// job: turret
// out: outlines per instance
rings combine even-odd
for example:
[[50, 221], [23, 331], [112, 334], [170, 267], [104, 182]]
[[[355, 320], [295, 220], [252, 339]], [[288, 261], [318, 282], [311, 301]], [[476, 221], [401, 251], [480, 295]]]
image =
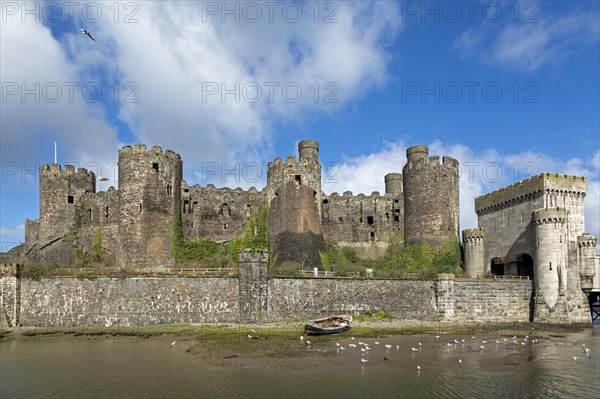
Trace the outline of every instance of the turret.
[[567, 213], [565, 209], [559, 207], [538, 209], [532, 213], [532, 221], [536, 243], [535, 275], [535, 310], [534, 321], [549, 321], [554, 311], [560, 296], [564, 296], [567, 282], [567, 268], [568, 250], [566, 232], [566, 225]]
[[597, 242], [597, 238], [586, 233], [585, 233], [577, 238], [577, 261], [579, 269], [579, 273], [581, 284], [581, 288], [587, 295], [593, 289], [594, 277], [596, 273], [595, 266], [595, 249]]
[[300, 162], [304, 161], [311, 162], [318, 162], [318, 158], [319, 146], [318, 142], [315, 140], [306, 140], [298, 142], [298, 147]]
[[402, 193], [402, 173], [389, 173], [384, 176], [385, 186], [385, 193], [397, 197]]
[[171, 228], [174, 218], [175, 212], [179, 210], [182, 173], [182, 162], [178, 154], [168, 150], [164, 153], [161, 148], [156, 146], [149, 150], [143, 144], [133, 146], [125, 146], [119, 152], [119, 234], [120, 238], [119, 249], [119, 262], [121, 267], [161, 269], [161, 267], [172, 266], [174, 262], [171, 252]]
[[485, 276], [485, 264], [484, 229], [480, 228], [463, 229], [464, 261], [465, 271], [468, 276], [473, 278]]
[[459, 232], [459, 173], [458, 162], [450, 157], [443, 157], [441, 164], [438, 156], [428, 157], [428, 148], [422, 144], [407, 148], [407, 162], [403, 169], [404, 203], [404, 221], [405, 243], [411, 243], [426, 242], [435, 247], [440, 247], [450, 235], [458, 240]]

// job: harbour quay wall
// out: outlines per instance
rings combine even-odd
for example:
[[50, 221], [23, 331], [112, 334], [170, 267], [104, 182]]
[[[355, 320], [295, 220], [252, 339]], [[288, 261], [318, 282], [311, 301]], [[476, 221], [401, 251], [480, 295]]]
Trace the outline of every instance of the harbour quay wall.
[[[1, 284], [5, 319], [1, 325], [12, 319], [12, 325], [31, 326], [124, 326], [175, 323], [246, 323], [317, 317], [336, 313], [363, 314], [368, 310], [374, 313], [383, 310], [397, 319], [462, 323], [476, 322], [497, 323], [529, 321], [532, 283], [526, 280], [475, 280], [447, 278], [426, 281], [404, 280], [310, 278], [269, 278], [263, 273], [254, 273], [251, 282], [242, 277], [210, 277], [200, 278], [178, 277], [98, 278], [93, 280], [72, 278], [21, 279], [19, 290], [15, 293], [16, 281], [11, 280], [10, 284]], [[15, 325], [15, 312], [18, 318]]]

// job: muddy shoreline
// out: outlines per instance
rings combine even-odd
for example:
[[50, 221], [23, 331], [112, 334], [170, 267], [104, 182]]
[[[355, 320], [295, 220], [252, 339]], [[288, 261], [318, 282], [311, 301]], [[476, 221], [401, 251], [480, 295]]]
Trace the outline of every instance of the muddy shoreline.
[[[315, 370], [369, 367], [374, 368], [388, 368], [421, 367], [432, 369], [447, 367], [445, 353], [455, 350], [465, 356], [483, 351], [480, 346], [490, 342], [497, 351], [484, 359], [488, 367], [505, 367], [531, 360], [531, 354], [520, 347], [533, 342], [543, 345], [567, 339], [579, 341], [581, 337], [589, 336], [590, 326], [553, 326], [528, 323], [514, 324], [463, 324], [429, 323], [408, 320], [356, 320], [350, 330], [342, 333], [322, 336], [303, 336], [303, 321], [290, 321], [255, 324], [185, 324], [127, 327], [80, 327], [58, 328], [21, 327], [13, 330], [3, 330], [2, 341], [19, 340], [25, 341], [88, 340], [108, 339], [136, 342], [148, 339], [155, 340], [171, 346], [173, 351], [182, 352], [197, 359], [208, 367], [225, 368], [243, 368]], [[449, 359], [455, 363], [458, 359]]]

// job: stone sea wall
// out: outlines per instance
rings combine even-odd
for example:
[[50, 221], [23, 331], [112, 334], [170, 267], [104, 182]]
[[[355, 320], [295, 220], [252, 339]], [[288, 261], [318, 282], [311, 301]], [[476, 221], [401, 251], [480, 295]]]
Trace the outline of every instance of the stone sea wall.
[[[250, 322], [314, 317], [337, 313], [363, 314], [368, 309], [375, 312], [383, 309], [395, 318], [429, 321], [505, 323], [529, 320], [532, 283], [526, 280], [491, 281], [445, 278], [427, 281], [359, 279], [299, 278], [268, 278], [266, 273], [255, 270], [250, 274], [241, 271], [240, 278], [187, 278], [179, 277], [119, 279], [113, 278], [100, 278], [93, 280], [70, 278], [59, 278], [35, 280], [21, 279], [19, 324], [24, 326], [135, 325], [187, 322], [196, 323], [217, 323]], [[0, 284], [5, 305], [16, 303], [13, 280]], [[15, 318], [12, 306], [7, 312], [9, 318]], [[248, 282], [250, 275], [259, 281]]]

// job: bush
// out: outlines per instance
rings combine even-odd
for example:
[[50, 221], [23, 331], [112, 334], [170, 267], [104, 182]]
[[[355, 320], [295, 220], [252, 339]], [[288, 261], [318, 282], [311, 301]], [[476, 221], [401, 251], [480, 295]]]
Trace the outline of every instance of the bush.
[[38, 263], [28, 263], [23, 266], [20, 273], [21, 277], [28, 278], [35, 280], [39, 280], [43, 276], [47, 275], [50, 270], [49, 266]]

